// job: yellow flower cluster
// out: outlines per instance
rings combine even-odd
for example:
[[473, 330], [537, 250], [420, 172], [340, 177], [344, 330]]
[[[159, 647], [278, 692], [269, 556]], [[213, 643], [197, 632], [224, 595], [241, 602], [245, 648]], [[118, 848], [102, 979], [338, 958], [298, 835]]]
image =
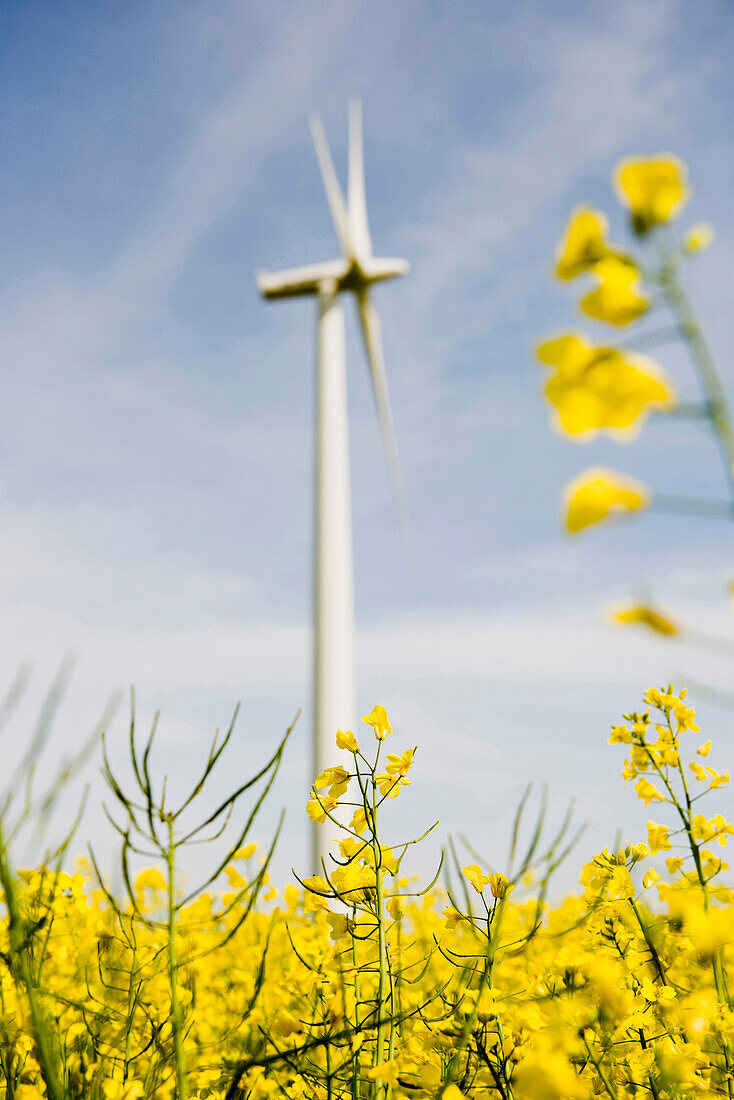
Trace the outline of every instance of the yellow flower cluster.
[[[582, 334], [566, 332], [537, 346], [537, 358], [552, 371], [544, 387], [558, 430], [577, 439], [589, 439], [603, 431], [619, 439], [629, 439], [650, 412], [670, 412], [676, 405], [675, 389], [659, 365], [649, 357], [617, 347], [589, 342]], [[650, 311], [654, 292], [676, 313], [678, 335], [689, 339], [693, 324], [688, 307], [676, 281], [675, 264], [679, 256], [691, 255], [705, 248], [713, 235], [707, 224], [695, 225], [687, 234], [673, 257], [664, 245], [659, 270], [608, 242], [608, 220], [601, 211], [581, 206], [572, 215], [556, 254], [555, 274], [562, 282], [587, 277], [592, 283], [579, 300], [580, 311], [588, 318], [618, 328], [632, 325]], [[632, 230], [638, 239], [654, 233], [678, 215], [689, 197], [686, 166], [673, 155], [662, 154], [649, 160], [628, 160], [617, 166], [613, 181], [618, 198], [627, 209]], [[573, 534], [616, 513], [637, 510], [647, 502], [648, 494], [638, 486], [631, 494], [623, 476], [590, 469], [566, 490], [566, 528]], [[722, 412], [714, 428], [727, 434]], [[702, 415], [709, 415], [709, 407], [704, 404]], [[687, 316], [677, 316], [683, 307]]]
[[[177, 907], [174, 932], [185, 1063], [185, 1094], [192, 1097], [310, 1100], [470, 1100], [642, 1100], [729, 1096], [734, 1088], [734, 888], [722, 855], [734, 827], [721, 813], [705, 813], [700, 799], [728, 781], [728, 773], [697, 762], [710, 757], [711, 741], [699, 745], [697, 718], [685, 695], [669, 686], [647, 692], [644, 712], [627, 714], [609, 738], [628, 752], [623, 775], [667, 817], [647, 824], [646, 840], [596, 854], [582, 869], [579, 892], [552, 906], [546, 902], [548, 877], [565, 841], [551, 842], [544, 865], [537, 834], [523, 859], [495, 873], [474, 862], [463, 868], [458, 886], [419, 888], [400, 868], [411, 842], [387, 845], [381, 837], [381, 808], [391, 808], [386, 775], [402, 789], [415, 752], [392, 753], [381, 772], [382, 735], [391, 727], [383, 707], [366, 716], [376, 735], [374, 757], [363, 754], [351, 732], [339, 731], [338, 745], [353, 754], [353, 771], [328, 767], [313, 784], [318, 797], [343, 802], [356, 789], [362, 827], [340, 827], [339, 853], [332, 866], [248, 910], [244, 886], [258, 874], [256, 847], [251, 843], [234, 854], [223, 885]], [[34, 1100], [52, 1096], [42, 1071], [44, 1042], [60, 1067], [63, 1100], [127, 1100], [184, 1097], [175, 1075], [170, 976], [164, 962], [166, 878], [154, 869], [143, 870], [130, 885], [138, 911], [111, 904], [111, 895], [83, 861], [72, 875], [42, 867], [19, 872], [13, 910], [0, 922], [0, 1098]], [[539, 877], [535, 895], [527, 885], [533, 868]]]

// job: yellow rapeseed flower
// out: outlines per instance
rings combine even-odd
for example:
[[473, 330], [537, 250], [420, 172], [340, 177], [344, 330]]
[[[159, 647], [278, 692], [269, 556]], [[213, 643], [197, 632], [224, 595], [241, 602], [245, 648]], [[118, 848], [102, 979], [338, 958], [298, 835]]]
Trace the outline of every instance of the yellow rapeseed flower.
[[380, 1080], [396, 1088], [398, 1084], [398, 1064], [396, 1060], [392, 1060], [375, 1066], [367, 1071], [367, 1077], [371, 1080]]
[[257, 842], [252, 842], [242, 848], [237, 849], [233, 854], [232, 858], [240, 860], [249, 860], [258, 848]]
[[639, 234], [644, 234], [656, 225], [664, 223], [675, 217], [685, 204], [689, 194], [686, 165], [678, 158], [670, 154], [661, 154], [649, 160], [627, 160], [618, 165], [615, 174], [615, 184], [620, 199], [630, 210], [633, 228]]
[[635, 322], [648, 308], [649, 300], [639, 292], [639, 273], [633, 263], [614, 257], [609, 257], [596, 264], [592, 272], [597, 281], [596, 287], [582, 298], [580, 305], [582, 312], [591, 318], [617, 326], [622, 326]]
[[452, 930], [456, 927], [459, 922], [465, 919], [458, 909], [452, 906], [447, 906], [442, 912], [442, 914], [445, 918], [445, 924], [447, 929]]
[[646, 806], [652, 801], [665, 801], [665, 797], [659, 792], [655, 786], [646, 779], [640, 778], [635, 786], [635, 790], [639, 798], [643, 801]]
[[410, 784], [411, 780], [402, 779], [399, 775], [395, 775], [386, 771], [376, 773], [375, 778], [380, 791], [383, 796], [388, 796], [392, 799], [396, 798], [400, 793], [402, 784]]
[[362, 717], [363, 722], [373, 727], [377, 739], [381, 741], [385, 739], [388, 734], [392, 734], [393, 731], [389, 721], [385, 707], [378, 704], [374, 706], [369, 714]]
[[389, 794], [390, 798], [395, 798], [400, 792], [401, 786], [411, 785], [412, 781], [406, 777], [413, 763], [414, 749], [410, 749], [400, 754], [388, 754], [385, 771], [376, 775], [376, 780], [383, 795]]
[[303, 880], [303, 886], [307, 888], [310, 892], [322, 895], [330, 895], [332, 892], [331, 888], [325, 879], [322, 876], [316, 875], [307, 878]]
[[402, 919], [407, 910], [407, 899], [396, 894], [387, 901], [386, 907], [391, 918], [396, 921]]
[[587, 271], [611, 253], [605, 241], [608, 225], [606, 217], [602, 212], [583, 207], [574, 211], [566, 228], [564, 238], [559, 247], [555, 271], [558, 278], [562, 280], [570, 280]]
[[354, 753], [359, 753], [360, 749], [359, 745], [354, 735], [351, 731], [344, 731], [338, 728], [336, 736], [336, 743], [338, 748]]
[[514, 885], [511, 885], [506, 875], [501, 872], [488, 874], [488, 882], [492, 896], [496, 899], [503, 899], [514, 890]]
[[367, 820], [365, 811], [362, 807], [358, 807], [354, 813], [350, 825], [353, 830], [360, 835], [363, 833], [367, 825]]
[[711, 777], [710, 784], [710, 789], [716, 789], [729, 783], [730, 777], [728, 770], [723, 773], [719, 773], [714, 769], [708, 766], [706, 770]]
[[622, 624], [639, 624], [644, 626], [656, 633], [665, 636], [676, 636], [679, 632], [679, 628], [675, 622], [654, 609], [644, 605], [634, 605], [621, 608], [613, 613], [613, 621]]
[[464, 875], [477, 892], [482, 894], [486, 885], [490, 883], [490, 875], [484, 874], [478, 865], [470, 865], [462, 869]]
[[714, 231], [713, 226], [708, 223], [699, 223], [693, 227], [686, 235], [684, 239], [684, 250], [690, 254], [695, 254], [708, 248], [714, 237]]
[[659, 824], [649, 821], [647, 825], [648, 837], [648, 844], [652, 853], [656, 853], [666, 850], [670, 850], [672, 846], [669, 839], [669, 830], [667, 826]]
[[135, 881], [135, 888], [137, 893], [141, 893], [147, 889], [156, 892], [163, 892], [167, 891], [168, 885], [165, 878], [159, 870], [155, 868], [148, 868], [138, 874]]
[[584, 1100], [591, 1095], [590, 1090], [580, 1079], [564, 1051], [549, 1049], [537, 1052], [533, 1051], [528, 1052], [513, 1074], [513, 1093], [521, 1100]]
[[577, 533], [587, 527], [603, 521], [612, 515], [634, 512], [646, 508], [650, 497], [645, 487], [635, 480], [602, 468], [592, 468], [584, 472], [567, 485], [565, 492], [566, 516], [566, 528], [571, 533]]
[[314, 781], [314, 789], [320, 792], [328, 788], [330, 799], [337, 799], [346, 793], [351, 776], [342, 765], [336, 765], [325, 769]]
[[324, 823], [326, 820], [327, 813], [332, 813], [338, 806], [338, 799], [329, 797], [325, 795], [321, 795], [317, 798], [313, 796], [307, 803], [307, 811], [308, 815], [313, 822]]
[[566, 334], [538, 345], [537, 354], [540, 361], [554, 370], [545, 387], [546, 396], [556, 411], [556, 426], [562, 431], [575, 436], [592, 436], [602, 429], [616, 434], [628, 434], [645, 416], [651, 408], [668, 408], [675, 402], [673, 388], [655, 361], [639, 354], [623, 353], [615, 348], [590, 344], [582, 336]]

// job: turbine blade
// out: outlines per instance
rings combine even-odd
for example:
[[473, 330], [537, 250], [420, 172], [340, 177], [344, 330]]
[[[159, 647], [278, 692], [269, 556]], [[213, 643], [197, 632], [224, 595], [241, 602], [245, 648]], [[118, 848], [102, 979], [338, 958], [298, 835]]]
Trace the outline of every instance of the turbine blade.
[[402, 478], [385, 371], [380, 321], [367, 289], [356, 291], [358, 313], [366, 350], [382, 439], [393, 496], [405, 546], [410, 558], [414, 559], [414, 543]]
[[368, 224], [365, 189], [362, 126], [362, 109], [361, 102], [355, 99], [349, 103], [349, 151], [348, 174], [348, 216], [352, 242], [358, 259], [362, 261], [366, 260], [372, 255], [372, 247]]
[[317, 115], [310, 118], [309, 124], [329, 207], [340, 247], [344, 256], [353, 259], [350, 238], [347, 208], [330, 153], [321, 118]]

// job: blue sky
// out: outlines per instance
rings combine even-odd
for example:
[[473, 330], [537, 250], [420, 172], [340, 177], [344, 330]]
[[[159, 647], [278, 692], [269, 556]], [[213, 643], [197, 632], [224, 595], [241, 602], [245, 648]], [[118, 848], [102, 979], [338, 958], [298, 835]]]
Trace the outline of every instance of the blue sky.
[[[7, 2], [0, 7], [0, 346], [4, 365], [0, 425], [0, 672], [6, 682], [23, 656], [35, 660], [33, 683], [12, 735], [22, 742], [43, 688], [67, 650], [79, 659], [55, 733], [59, 750], [91, 729], [111, 689], [136, 683], [142, 721], [163, 710], [159, 768], [183, 774], [239, 698], [244, 706], [231, 766], [239, 775], [260, 760], [299, 707], [305, 708], [273, 803], [290, 805], [278, 875], [307, 858], [301, 791], [307, 780], [313, 345], [312, 302], [262, 303], [252, 273], [335, 256], [336, 245], [306, 125], [308, 112], [321, 111], [339, 169], [345, 167], [347, 99], [363, 98], [368, 206], [376, 250], [410, 259], [411, 276], [378, 291], [397, 433], [418, 548], [415, 569], [401, 551], [364, 364], [351, 316], [348, 335], [360, 709], [385, 702], [402, 746], [422, 746], [410, 800], [395, 810], [402, 828], [439, 814], [444, 832], [461, 830], [500, 865], [509, 819], [525, 780], [548, 780], [557, 814], [572, 797], [589, 828], [583, 851], [611, 843], [623, 820], [643, 821], [617, 775], [621, 761], [606, 744], [608, 726], [653, 682], [678, 673], [727, 685], [732, 666], [605, 627], [602, 610], [647, 579], [662, 602], [703, 629], [732, 630], [723, 589], [732, 569], [729, 526], [654, 517], [569, 540], [560, 532], [560, 488], [583, 467], [605, 463], [661, 487], [715, 495], [723, 485], [715, 449], [702, 433], [670, 423], [650, 425], [633, 445], [572, 443], [553, 435], [531, 347], [541, 336], [574, 327], [603, 340], [603, 327], [579, 323], [573, 292], [550, 279], [552, 252], [570, 209], [587, 200], [609, 209], [618, 241], [626, 231], [608, 180], [617, 158], [669, 150], [690, 162], [695, 192], [682, 222], [714, 221], [717, 241], [691, 268], [689, 282], [723, 363], [732, 344], [731, 272], [734, 255], [734, 155], [731, 139], [733, 16], [725, 2], [487, 3], [67, 3]], [[695, 392], [687, 364], [675, 353], [662, 357], [685, 394]], [[94, 768], [86, 831], [103, 836]], [[710, 706], [701, 709], [725, 747], [729, 716]], [[122, 742], [124, 703], [110, 733]]]

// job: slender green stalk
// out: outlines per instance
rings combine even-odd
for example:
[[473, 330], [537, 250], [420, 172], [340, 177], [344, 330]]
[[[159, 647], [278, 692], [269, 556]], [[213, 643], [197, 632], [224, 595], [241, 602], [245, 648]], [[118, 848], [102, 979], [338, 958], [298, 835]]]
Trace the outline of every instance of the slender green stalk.
[[40, 1002], [31, 964], [22, 913], [14, 876], [11, 870], [4, 842], [0, 836], [0, 879], [8, 916], [8, 932], [11, 969], [16, 985], [21, 985], [26, 995], [31, 1019], [33, 1039], [35, 1044], [39, 1066], [50, 1100], [65, 1100], [64, 1092], [48, 1020]]
[[[680, 755], [678, 753], [677, 770], [681, 780], [685, 801], [685, 806], [681, 804], [669, 780], [647, 745], [644, 745], [647, 756], [655, 771], [665, 786], [671, 801], [678, 814], [687, 837], [703, 899], [705, 912], [709, 912], [711, 903], [710, 890], [703, 871], [700, 853], [700, 847], [694, 836], [692, 820], [692, 802]], [[717, 950], [712, 961], [712, 967], [717, 995], [720, 1003], [731, 1009], [720, 954]], [[731, 1076], [732, 1066], [732, 1056], [730, 1042], [725, 1033], [722, 1037], [722, 1048], [727, 1076], [727, 1093], [731, 1100], [734, 1096], [734, 1083]], [[673, 733], [670, 714], [666, 712], [666, 719], [669, 732]]]
[[[354, 969], [355, 1024], [355, 1032], [359, 1033], [361, 1027], [360, 1014], [360, 972], [357, 953], [357, 937], [351, 936], [352, 952], [352, 962]], [[361, 1080], [359, 1051], [353, 1058], [353, 1069], [352, 1094], [353, 1100], [361, 1100]], [[356, 906], [352, 906], [352, 920], [356, 921]]]
[[126, 1020], [125, 1025], [125, 1044], [123, 1074], [123, 1082], [127, 1081], [129, 1071], [131, 1052], [133, 1015], [136, 997], [134, 986], [136, 978], [137, 945], [133, 938], [131, 949], [131, 960], [129, 976]]
[[[459, 1071], [463, 1052], [467, 1049], [475, 1030], [478, 1018], [479, 999], [483, 989], [493, 989], [494, 971], [500, 937], [504, 904], [503, 898], [488, 913], [487, 926], [487, 951], [476, 999], [470, 1011], [465, 1018], [458, 1040], [449, 1059], [442, 1086], [438, 1095], [440, 1099], [449, 1084], [455, 1084], [459, 1079], [460, 1075]], [[504, 1085], [500, 1090], [504, 1100], [513, 1100], [515, 1094], [506, 1080]], [[498, 1034], [501, 1047], [504, 1047], [504, 1037], [499, 1019], [497, 1020]]]
[[174, 1050], [177, 1100], [187, 1100], [187, 1078], [186, 1061], [183, 1040], [183, 1020], [178, 988], [179, 965], [176, 938], [176, 917], [175, 856], [176, 849], [173, 817], [169, 814], [166, 821], [168, 833], [168, 839], [166, 848], [168, 903], [168, 946], [169, 979], [171, 998], [171, 1022]]
[[584, 1042], [589, 1058], [593, 1064], [604, 1087], [611, 1100], [617, 1100], [617, 1092], [601, 1065], [600, 1061], [594, 1054], [585, 1036], [584, 1037]]
[[660, 285], [664, 296], [678, 323], [681, 334], [688, 346], [707, 400], [707, 411], [721, 450], [729, 485], [734, 498], [734, 426], [724, 385], [695, 310], [684, 288], [680, 278], [678, 262], [658, 236], [657, 241], [662, 262], [659, 274]]
[[[378, 947], [379, 959], [377, 1005], [378, 1016], [376, 1033], [375, 1066], [380, 1064], [384, 1061], [385, 1029], [386, 1024], [384, 1018], [385, 990], [387, 973], [386, 960], [387, 951], [384, 918], [384, 896], [381, 869], [382, 856], [377, 833], [377, 785], [373, 773], [372, 782], [372, 846], [375, 869], [376, 909], [378, 932]], [[378, 1077], [376, 1093], [377, 1100], [385, 1094], [385, 1086]]]
[[649, 504], [649, 510], [666, 513], [711, 518], [734, 519], [734, 503], [724, 500], [655, 493]]

